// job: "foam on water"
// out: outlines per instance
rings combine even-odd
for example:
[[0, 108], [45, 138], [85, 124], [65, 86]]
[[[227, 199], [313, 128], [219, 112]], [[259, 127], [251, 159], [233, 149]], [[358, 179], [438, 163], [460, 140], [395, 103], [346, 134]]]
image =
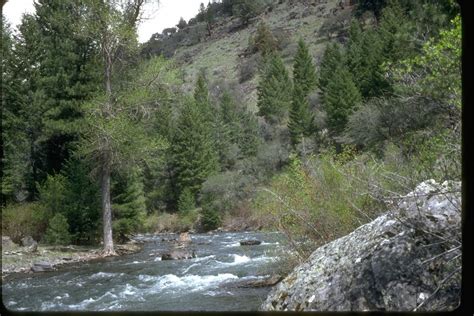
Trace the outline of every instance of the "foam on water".
[[91, 279], [111, 278], [113, 277], [120, 276], [124, 275], [124, 273], [115, 273], [103, 272], [99, 272], [90, 276]]

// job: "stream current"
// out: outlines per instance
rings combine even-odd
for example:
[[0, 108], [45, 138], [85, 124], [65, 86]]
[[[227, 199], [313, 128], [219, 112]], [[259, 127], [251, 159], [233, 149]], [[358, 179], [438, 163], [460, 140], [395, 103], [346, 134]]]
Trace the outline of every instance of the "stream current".
[[[139, 253], [118, 257], [111, 257], [98, 261], [67, 265], [57, 271], [41, 273], [10, 276], [2, 285], [3, 304], [9, 309], [16, 311], [195, 311], [256, 311], [269, 293], [271, 287], [245, 288], [236, 286], [239, 282], [265, 278], [277, 269], [279, 256], [283, 250], [282, 237], [278, 233], [241, 232], [237, 233], [193, 234], [191, 248], [195, 250], [196, 259], [161, 261], [159, 257], [152, 254], [170, 249], [170, 242], [162, 241], [163, 235], [141, 235], [135, 239], [145, 241], [143, 250]], [[239, 240], [256, 239], [262, 241], [262, 244], [253, 246], [240, 246]]]

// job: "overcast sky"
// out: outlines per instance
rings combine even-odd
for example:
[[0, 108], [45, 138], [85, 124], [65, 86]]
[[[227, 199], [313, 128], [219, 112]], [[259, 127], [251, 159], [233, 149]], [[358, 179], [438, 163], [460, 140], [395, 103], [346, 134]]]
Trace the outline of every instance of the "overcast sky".
[[[200, 3], [203, 2], [207, 4], [208, 0], [160, 0], [160, 5], [153, 4], [146, 7], [144, 12], [148, 19], [142, 22], [139, 28], [139, 42], [146, 42], [154, 33], [161, 32], [164, 28], [176, 26], [181, 16], [187, 21], [198, 13]], [[3, 13], [9, 22], [14, 26], [20, 23], [22, 14], [26, 12], [30, 13], [34, 11], [33, 0], [10, 0], [3, 6]]]

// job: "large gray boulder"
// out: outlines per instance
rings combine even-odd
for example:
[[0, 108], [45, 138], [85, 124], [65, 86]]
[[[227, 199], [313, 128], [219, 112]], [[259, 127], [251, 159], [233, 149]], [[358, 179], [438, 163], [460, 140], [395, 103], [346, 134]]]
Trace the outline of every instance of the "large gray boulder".
[[431, 179], [422, 183], [412, 192], [394, 203], [394, 210], [381, 216], [357, 229], [350, 234], [327, 244], [314, 251], [307, 261], [299, 266], [272, 290], [260, 309], [268, 311], [278, 310], [301, 311], [376, 311], [451, 310], [458, 306], [460, 298], [461, 251], [460, 182], [446, 182], [441, 185]]

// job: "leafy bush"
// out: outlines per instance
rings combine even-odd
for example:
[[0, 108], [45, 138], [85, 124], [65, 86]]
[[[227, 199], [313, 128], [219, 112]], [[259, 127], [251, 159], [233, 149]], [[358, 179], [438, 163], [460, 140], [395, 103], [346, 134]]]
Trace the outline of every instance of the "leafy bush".
[[60, 245], [66, 245], [70, 243], [72, 238], [71, 234], [69, 232], [69, 226], [66, 217], [60, 213], [57, 213], [49, 222], [49, 226], [43, 239], [47, 244]]
[[379, 200], [377, 192], [368, 184], [378, 184], [379, 180], [376, 175], [380, 166], [363, 156], [355, 158], [353, 150], [347, 149], [337, 155], [332, 152], [328, 152], [303, 164], [298, 158], [292, 156], [287, 170], [273, 179], [267, 188], [262, 188], [255, 200], [254, 204], [256, 215], [266, 218], [268, 224], [286, 234], [293, 249], [303, 258], [318, 246], [348, 233], [361, 224], [375, 217], [381, 211], [385, 210], [384, 203]]
[[204, 230], [207, 231], [213, 230], [219, 227], [221, 223], [221, 219], [218, 212], [217, 208], [216, 208], [212, 206], [204, 206], [201, 211], [201, 225]]
[[41, 204], [51, 214], [64, 211], [67, 180], [65, 176], [61, 174], [54, 175], [48, 175], [44, 183], [38, 187]]
[[239, 83], [243, 83], [248, 81], [254, 78], [258, 70], [259, 65], [261, 61], [261, 56], [259, 55], [251, 55], [250, 57], [246, 58], [240, 63], [238, 67], [239, 71]]
[[46, 230], [50, 216], [50, 213], [45, 210], [39, 203], [26, 203], [24, 204], [12, 204], [2, 209], [2, 234], [9, 237], [16, 243], [20, 243], [21, 239], [26, 236], [31, 236], [36, 240], [40, 240]]
[[178, 208], [179, 212], [183, 215], [187, 214], [190, 210], [196, 209], [195, 198], [192, 192], [187, 188], [185, 188], [180, 195], [180, 196], [178, 200]]

